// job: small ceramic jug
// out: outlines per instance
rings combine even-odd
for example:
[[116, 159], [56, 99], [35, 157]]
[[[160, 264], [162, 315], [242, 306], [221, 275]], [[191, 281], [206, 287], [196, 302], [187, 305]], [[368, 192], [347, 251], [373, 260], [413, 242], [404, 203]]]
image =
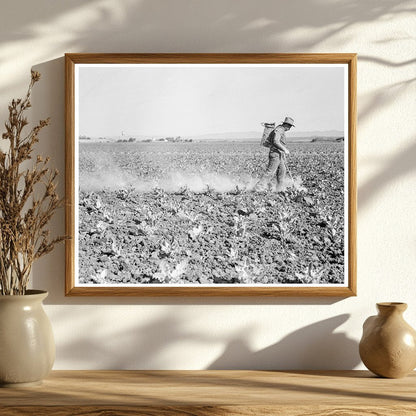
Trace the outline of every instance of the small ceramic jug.
[[377, 375], [390, 378], [400, 378], [405, 376], [413, 370], [416, 366], [416, 332], [403, 318], [402, 314], [407, 308], [407, 304], [403, 303], [377, 303], [378, 315], [369, 317], [364, 323], [363, 328], [363, 335], [359, 345], [359, 350], [360, 356], [363, 362], [368, 369]]

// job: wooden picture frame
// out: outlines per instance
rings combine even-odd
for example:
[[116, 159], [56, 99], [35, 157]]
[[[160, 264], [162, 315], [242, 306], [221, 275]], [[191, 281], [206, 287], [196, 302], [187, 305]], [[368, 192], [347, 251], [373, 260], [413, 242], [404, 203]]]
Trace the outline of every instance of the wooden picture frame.
[[[333, 297], [347, 297], [356, 295], [356, 54], [72, 54], [65, 54], [65, 82], [66, 82], [66, 177], [65, 177], [65, 187], [66, 187], [65, 196], [66, 197], [66, 233], [71, 238], [66, 241], [66, 284], [65, 284], [65, 291], [67, 296], [333, 296]], [[248, 275], [243, 267], [251, 267], [251, 263], [247, 266], [247, 250], [252, 250], [248, 248], [246, 250], [244, 260], [242, 256], [240, 260], [234, 260], [233, 263], [230, 263], [235, 269], [240, 271], [238, 273], [244, 273], [231, 279], [227, 273], [220, 275], [219, 280], [208, 275], [204, 277], [205, 280], [202, 280], [202, 276], [200, 281], [198, 276], [194, 271], [192, 275], [194, 280], [189, 285], [182, 282], [180, 284], [172, 284], [168, 282], [166, 284], [168, 277], [165, 276], [180, 276], [182, 272], [176, 270], [180, 266], [178, 262], [175, 267], [175, 263], [169, 263], [170, 259], [169, 252], [170, 248], [166, 248], [166, 245], [175, 243], [179, 254], [180, 249], [183, 256], [185, 248], [182, 238], [182, 244], [178, 244], [173, 236], [171, 240], [167, 237], [168, 241], [163, 241], [160, 239], [157, 242], [160, 245], [158, 253], [155, 258], [149, 259], [150, 262], [154, 265], [157, 264], [163, 268], [166, 267], [160, 272], [153, 274], [163, 282], [160, 284], [155, 284], [152, 275], [142, 274], [141, 276], [146, 276], [143, 279], [146, 283], [113, 283], [104, 281], [107, 275], [103, 277], [106, 269], [96, 272], [97, 268], [92, 268], [94, 275], [91, 281], [82, 284], [78, 275], [77, 265], [79, 264], [79, 245], [89, 247], [87, 243], [84, 244], [83, 240], [79, 243], [79, 218], [88, 215], [84, 213], [89, 211], [94, 215], [94, 220], [98, 224], [86, 232], [83, 231], [83, 234], [88, 241], [95, 241], [99, 245], [104, 238], [105, 244], [112, 246], [112, 248], [101, 250], [101, 258], [96, 261], [93, 255], [86, 254], [82, 257], [82, 273], [85, 269], [88, 269], [90, 264], [98, 264], [97, 262], [103, 262], [99, 264], [110, 264], [112, 268], [114, 265], [111, 259], [117, 257], [121, 271], [119, 274], [116, 269], [114, 272], [107, 272], [116, 274], [111, 274], [111, 279], [125, 279], [125, 276], [129, 276], [123, 271], [127, 269], [128, 271], [132, 262], [136, 262], [130, 252], [127, 252], [128, 242], [124, 244], [124, 249], [117, 248], [116, 243], [117, 236], [105, 234], [110, 227], [114, 230], [114, 219], [105, 220], [103, 217], [108, 214], [100, 208], [98, 213], [94, 212], [98, 205], [102, 205], [102, 201], [97, 196], [101, 191], [91, 192], [81, 201], [83, 204], [80, 209], [80, 203], [78, 195], [80, 186], [79, 175], [79, 145], [84, 149], [90, 146], [88, 163], [91, 162], [93, 165], [96, 156], [98, 159], [101, 143], [106, 141], [103, 139], [93, 139], [94, 144], [88, 143], [88, 145], [84, 143], [79, 144], [81, 135], [81, 139], [88, 140], [88, 137], [82, 135], [83, 131], [80, 130], [80, 124], [83, 129], [89, 122], [93, 126], [91, 112], [87, 115], [87, 111], [84, 116], [83, 109], [88, 107], [90, 112], [94, 105], [102, 111], [102, 123], [105, 124], [105, 111], [101, 110], [102, 94], [102, 89], [94, 89], [97, 67], [115, 71], [110, 74], [115, 74], [114, 77], [109, 75], [109, 79], [112, 82], [104, 80], [102, 85], [109, 90], [111, 94], [117, 94], [110, 89], [119, 90], [120, 88], [114, 79], [126, 79], [126, 77], [117, 72], [119, 69], [128, 68], [136, 70], [137, 67], [137, 75], [140, 78], [144, 73], [139, 71], [147, 70], [155, 67], [162, 75], [155, 75], [155, 79], [160, 76], [163, 81], [163, 71], [166, 68], [178, 69], [177, 73], [180, 73], [182, 68], [196, 68], [198, 65], [205, 70], [203, 78], [208, 85], [212, 85], [212, 89], [218, 92], [220, 88], [224, 88], [223, 83], [218, 81], [218, 86], [216, 83], [219, 79], [222, 79], [223, 76], [221, 71], [220, 76], [211, 78], [210, 76], [213, 68], [228, 68], [236, 71], [241, 70], [240, 72], [235, 72], [237, 75], [235, 78], [238, 78], [235, 85], [236, 96], [239, 90], [238, 87], [242, 85], [247, 86], [247, 82], [243, 80], [239, 81], [239, 75], [241, 73], [243, 77], [245, 68], [249, 68], [258, 71], [253, 79], [257, 80], [263, 77], [261, 71], [268, 71], [263, 73], [271, 74], [270, 80], [274, 79], [274, 68], [276, 71], [288, 71], [288, 78], [286, 78], [286, 83], [293, 84], [293, 94], [296, 99], [303, 97], [303, 92], [296, 89], [299, 84], [302, 84], [304, 89], [308, 90], [305, 83], [301, 79], [302, 77], [298, 75], [291, 77], [290, 67], [300, 71], [305, 70], [302, 74], [315, 74], [318, 80], [323, 83], [322, 85], [328, 85], [327, 89], [321, 88], [320, 91], [325, 90], [329, 97], [332, 94], [330, 81], [326, 79], [326, 72], [322, 72], [327, 70], [337, 74], [338, 68], [342, 71], [342, 87], [334, 82], [337, 91], [342, 89], [343, 92], [342, 98], [339, 95], [337, 96], [337, 102], [341, 103], [337, 108], [342, 109], [342, 115], [339, 112], [335, 114], [336, 118], [344, 118], [343, 131], [344, 135], [335, 139], [334, 137], [328, 138], [330, 136], [322, 138], [320, 136], [310, 138], [309, 142], [323, 140], [322, 146], [338, 146], [339, 152], [343, 152], [341, 156], [335, 152], [328, 154], [325, 164], [322, 162], [322, 167], [319, 167], [319, 158], [313, 160], [318, 160], [318, 164], [313, 167], [324, 175], [325, 167], [331, 166], [331, 163], [336, 163], [332, 160], [332, 157], [336, 157], [340, 160], [343, 158], [343, 165], [337, 171], [338, 183], [340, 183], [339, 176], [342, 170], [344, 180], [337, 192], [343, 194], [343, 207], [339, 207], [340, 212], [343, 212], [342, 218], [335, 218], [336, 215], [333, 215], [327, 210], [322, 215], [322, 218], [317, 218], [319, 210], [314, 205], [322, 202], [328, 196], [326, 193], [328, 189], [325, 188], [325, 183], [332, 181], [326, 179], [323, 181], [324, 185], [319, 185], [321, 190], [319, 194], [321, 196], [314, 198], [319, 193], [314, 193], [310, 191], [286, 191], [289, 192], [289, 197], [283, 192], [273, 194], [273, 198], [265, 199], [269, 197], [262, 197], [260, 205], [265, 204], [261, 209], [265, 209], [269, 219], [272, 218], [268, 223], [267, 218], [263, 221], [264, 227], [271, 227], [274, 231], [271, 231], [264, 240], [270, 247], [275, 247], [273, 245], [280, 241], [285, 247], [281, 249], [285, 256], [286, 260], [282, 260], [282, 266], [285, 271], [290, 269], [288, 265], [285, 269], [285, 262], [287, 263], [294, 260], [290, 260], [291, 256], [299, 261], [299, 264], [295, 263], [293, 270], [298, 270], [297, 267], [301, 264], [309, 264], [309, 269], [306, 269], [301, 273], [293, 273], [294, 276], [290, 277], [288, 273], [284, 279], [298, 279], [298, 281], [292, 284], [280, 281], [277, 273], [276, 284], [270, 284], [270, 278], [265, 275], [261, 277], [251, 277], [245, 281], [241, 276], [247, 277]], [[337, 259], [338, 263], [336, 264], [337, 269], [331, 269], [332, 263], [324, 263], [319, 273], [314, 268], [319, 266], [319, 256], [324, 255], [318, 252], [311, 257], [316, 260], [306, 260], [296, 252], [291, 252], [292, 248], [287, 248], [286, 241], [290, 241], [289, 235], [286, 240], [285, 236], [281, 237], [285, 230], [283, 231], [279, 228], [279, 221], [274, 219], [273, 214], [281, 211], [277, 207], [287, 201], [287, 204], [298, 204], [296, 209], [299, 209], [299, 212], [309, 211], [308, 217], [310, 220], [306, 228], [312, 229], [312, 225], [317, 234], [309, 236], [317, 241], [316, 249], [318, 251], [325, 251], [325, 258], [331, 259], [331, 256]], [[257, 213], [244, 208], [239, 209], [236, 219], [230, 221], [236, 221], [232, 225], [221, 225], [221, 227], [233, 227], [235, 233], [238, 233], [239, 248], [245, 245], [241, 235], [244, 235], [246, 224], [248, 219], [253, 214], [253, 218], [258, 218]], [[181, 141], [182, 139], [177, 137], [173, 139], [170, 138], [157, 138], [145, 139], [141, 138], [136, 140], [136, 138], [127, 136], [131, 133], [121, 133], [121, 138], [116, 139], [115, 136], [105, 140], [111, 142], [108, 146], [117, 146], [112, 143], [121, 143], [120, 146], [125, 150], [128, 145], [129, 139], [131, 142], [136, 142], [131, 146], [142, 146], [142, 142], [146, 142], [146, 146], [153, 146], [153, 142], [149, 144], [149, 141]], [[188, 231], [189, 240], [192, 243], [195, 238], [196, 241], [198, 238], [198, 232], [211, 233], [212, 236], [215, 231], [210, 230], [207, 222], [205, 224], [201, 222], [199, 229], [196, 225], [197, 223], [189, 220], [190, 231]], [[131, 226], [138, 228], [134, 232], [136, 236], [133, 236], [131, 241], [140, 240], [142, 245], [144, 236], [147, 233], [139, 227], [151, 227], [146, 221], [139, 222], [142, 220], [133, 218], [135, 222]], [[194, 102], [194, 106], [199, 106], [199, 93], [202, 101], [202, 92], [200, 93], [198, 87], [192, 89], [192, 85], [187, 84], [187, 81], [183, 81], [184, 78], [180, 78], [185, 85], [177, 85], [178, 94], [181, 95], [182, 88], [197, 97]], [[294, 246], [299, 247], [299, 252], [308, 253], [313, 251], [304, 247], [314, 247], [313, 244], [316, 244], [303, 235], [303, 243], [290, 243], [290, 247]], [[111, 198], [116, 198], [112, 193], [119, 192], [117, 198], [119, 198], [122, 207], [129, 205], [130, 209], [141, 204], [130, 204], [124, 200], [123, 192], [129, 192], [128, 190], [110, 190], [106, 195], [110, 195]], [[310, 117], [309, 112], [303, 112], [299, 110], [299, 115], [297, 116], [290, 112], [287, 115], [284, 108], [274, 118], [274, 121], [279, 121], [278, 117], [293, 116], [295, 118], [295, 125], [298, 120], [302, 124], [302, 120], [299, 120], [300, 115], [306, 115], [302, 118]], [[139, 86], [144, 97], [143, 101], [148, 103], [151, 100], [150, 106], [154, 106], [153, 98], [145, 95], [149, 94], [146, 86]], [[331, 240], [331, 232], [335, 235], [337, 232], [342, 233], [343, 243], [339, 243], [339, 236], [337, 238], [338, 251], [333, 248], [335, 244]], [[172, 208], [172, 211], [166, 211], [161, 213], [160, 219], [168, 215], [179, 215], [182, 212], [178, 207]], [[327, 276], [340, 276], [340, 273], [333, 270], [343, 270], [343, 280], [332, 283], [332, 277]], [[224, 255], [237, 256], [235, 253], [238, 252], [238, 249], [233, 249], [231, 246], [226, 246], [231, 248], [227, 249], [227, 254]], [[85, 177], [91, 177], [96, 173], [95, 168], [85, 173]], [[130, 264], [123, 256], [120, 250], [124, 250], [126, 254], [130, 256]], [[319, 107], [319, 102], [322, 102], [324, 106], [324, 96], [319, 95], [316, 101]], [[117, 215], [117, 209], [114, 206], [113, 202], [110, 203], [113, 215]], [[291, 168], [293, 169], [293, 176], [291, 172], [288, 173], [292, 176], [292, 185], [294, 185], [293, 176], [296, 176], [296, 166]], [[266, 115], [264, 117], [266, 119], [258, 119], [259, 124], [266, 121], [272, 121], [268, 119], [270, 117]], [[119, 227], [120, 235], [127, 236], [126, 228], [120, 229]], [[263, 263], [259, 263], [260, 260], [254, 260], [256, 263], [253, 263], [253, 271], [255, 268]], [[85, 80], [80, 82], [80, 70], [82, 74], [87, 74]], [[305, 102], [314, 102], [309, 100], [314, 98], [307, 96], [307, 92], [305, 92]], [[178, 106], [189, 98], [178, 98]], [[247, 221], [242, 225], [240, 224], [242, 230], [238, 231], [238, 221]], [[326, 142], [338, 140], [338, 144], [329, 145]], [[167, 209], [169, 202], [166, 196], [164, 203], [165, 209]], [[193, 267], [197, 267], [198, 263], [195, 259], [191, 260]], [[248, 114], [241, 114], [241, 125]], [[263, 169], [268, 162], [264, 159], [260, 168]], [[249, 148], [258, 153], [260, 146]], [[259, 127], [258, 143], [260, 141], [262, 127]], [[217, 283], [219, 281], [222, 282], [229, 280], [233, 282], [231, 284]], [[140, 211], [140, 206], [137, 208], [138, 218], [144, 211]], [[304, 159], [297, 159], [307, 161], [307, 155], [305, 152], [302, 153]], [[264, 263], [266, 267], [275, 267], [272, 263]], [[260, 284], [256, 283], [256, 279], [269, 283]], [[237, 147], [240, 142], [238, 137], [234, 139]], [[316, 108], [312, 109], [310, 105], [310, 112], [316, 114]], [[172, 146], [178, 146], [174, 143], [165, 144], [171, 146], [170, 149], [174, 148]], [[319, 244], [323, 244], [326, 247], [322, 250], [319, 248]], [[147, 117], [149, 118], [150, 110], [145, 111]], [[297, 226], [300, 227], [296, 218], [293, 220]], [[82, 94], [88, 85], [88, 93]], [[144, 104], [140, 101], [138, 105], [140, 105], [142, 109]], [[170, 231], [165, 229], [165, 235], [169, 234]], [[218, 105], [218, 101], [208, 101]], [[258, 236], [258, 244], [263, 244]], [[171, 80], [179, 79], [172, 75]], [[189, 267], [189, 263], [185, 263], [184, 267]], [[100, 239], [100, 235], [105, 234], [106, 236]], [[155, 107], [163, 107], [162, 103]], [[326, 231], [322, 235], [321, 228]], [[165, 89], [170, 87], [171, 84], [165, 83], [168, 86]], [[322, 107], [322, 113], [325, 113], [324, 107]], [[213, 146], [213, 141], [207, 140]], [[341, 194], [336, 194], [339, 200]], [[134, 274], [131, 270], [129, 272], [131, 276]], [[276, 90], [270, 92], [275, 95]], [[96, 179], [100, 182], [100, 175]], [[274, 253], [272, 248], [270, 248], [272, 255]], [[149, 77], [149, 73], [146, 72], [146, 77]], [[308, 144], [312, 150], [313, 145]], [[207, 96], [212, 96], [211, 91]], [[85, 100], [80, 104], [80, 99]], [[164, 94], [163, 100], [167, 100]], [[239, 191], [237, 186], [236, 191], [238, 194]], [[112, 250], [111, 252], [106, 252], [105, 250]], [[290, 107], [296, 108], [295, 104]], [[207, 85], [202, 83], [196, 85]], [[313, 130], [319, 130], [319, 128], [314, 128]], [[203, 282], [209, 282], [205, 284], [200, 284]], [[263, 148], [262, 151], [269, 151]], [[296, 150], [293, 157], [296, 157]], [[307, 168], [313, 171], [312, 167]], [[298, 206], [304, 207], [301, 210]], [[88, 276], [88, 273], [85, 272], [85, 276]], [[226, 160], [225, 153], [223, 159]], [[271, 204], [271, 208], [266, 204]], [[288, 205], [290, 210], [292, 205]], [[216, 239], [213, 244], [217, 244]], [[338, 258], [336, 253], [340, 253]], [[139, 263], [144, 265], [146, 262]], [[337, 79], [334, 74], [334, 80]], [[201, 108], [207, 108], [201, 105]], [[290, 142], [287, 145], [290, 148]], [[295, 144], [300, 147], [301, 144]], [[283, 216], [287, 214], [278, 214]], [[250, 231], [250, 225], [247, 226]], [[125, 260], [124, 267], [122, 263]], [[205, 263], [203, 266], [208, 267]], [[204, 90], [204, 94], [208, 92]], [[201, 139], [201, 143], [205, 140]], [[284, 250], [287, 249], [288, 254]], [[212, 268], [214, 274], [214, 266]], [[141, 279], [140, 275], [137, 279]], [[100, 77], [103, 74], [100, 72]], [[91, 103], [88, 100], [91, 98]], [[312, 151], [307, 154], [312, 154]], [[227, 198], [232, 198], [230, 195]], [[150, 132], [157, 135], [157, 133]], [[197, 146], [199, 142], [194, 145]], [[183, 148], [185, 145], [181, 144]], [[155, 194], [157, 200], [158, 196]], [[87, 202], [83, 200], [86, 198]], [[253, 206], [260, 206], [255, 204]], [[204, 215], [211, 215], [206, 213]], [[302, 232], [309, 232], [304, 230]], [[204, 261], [207, 262], [206, 257]], [[227, 270], [234, 270], [229, 268]], [[255, 98], [261, 97], [260, 95]], [[257, 85], [255, 82], [253, 85]], [[86, 104], [84, 101], [88, 101]], [[220, 200], [222, 197], [218, 197]], [[164, 252], [162, 252], [164, 246]], [[137, 266], [138, 263], [134, 263]], [[320, 283], [322, 280], [324, 283]], [[82, 278], [87, 279], [88, 277]], [[115, 107], [115, 102], [113, 105]], [[153, 152], [159, 154], [158, 152]], [[99, 171], [104, 172], [104, 170]]]

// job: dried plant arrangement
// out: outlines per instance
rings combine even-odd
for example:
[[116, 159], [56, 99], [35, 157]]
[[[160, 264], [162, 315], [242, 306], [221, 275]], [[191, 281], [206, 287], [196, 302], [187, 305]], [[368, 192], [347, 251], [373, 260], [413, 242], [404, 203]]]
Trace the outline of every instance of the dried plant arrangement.
[[39, 141], [38, 137], [41, 130], [50, 123], [50, 119], [42, 120], [26, 133], [25, 127], [29, 124], [25, 114], [26, 110], [31, 107], [30, 99], [33, 86], [40, 78], [40, 74], [32, 70], [30, 83], [26, 96], [22, 99], [14, 99], [9, 105], [9, 116], [5, 124], [6, 132], [2, 134], [2, 141], [0, 150], [0, 295], [24, 295], [28, 285], [31, 269], [34, 261], [44, 255], [52, 251], [56, 244], [65, 239], [64, 235], [51, 239], [49, 231], [46, 227], [58, 207], [62, 206], [63, 200], [59, 198], [56, 191], [58, 171], [49, 169], [49, 157], [44, 158], [38, 155], [30, 167], [35, 144]]

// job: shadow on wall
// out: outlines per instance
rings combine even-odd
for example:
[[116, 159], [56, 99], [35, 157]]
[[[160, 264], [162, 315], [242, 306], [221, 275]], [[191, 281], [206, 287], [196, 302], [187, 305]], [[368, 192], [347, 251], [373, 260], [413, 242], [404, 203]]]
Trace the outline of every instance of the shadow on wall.
[[415, 171], [416, 167], [416, 141], [408, 147], [385, 162], [382, 167], [376, 175], [358, 188], [358, 195], [359, 207], [363, 207], [376, 197], [376, 194], [380, 193], [385, 187], [403, 177]]
[[[41, 80], [36, 85], [32, 93], [32, 111], [31, 118], [35, 121], [51, 116], [51, 124], [41, 132], [39, 142], [36, 148], [35, 155], [40, 154], [44, 156], [50, 156], [51, 160], [50, 165], [52, 169], [57, 169], [60, 173], [58, 177], [58, 195], [65, 196], [64, 184], [65, 180], [65, 108], [64, 57], [31, 68], [41, 73]], [[42, 287], [54, 296], [64, 297], [65, 263], [64, 242], [55, 247], [52, 253], [34, 262], [32, 269], [33, 287]], [[55, 236], [65, 234], [65, 208], [60, 208], [50, 221], [49, 229], [54, 231]]]
[[[257, 52], [261, 49], [278, 52], [307, 52], [331, 38], [335, 38], [351, 26], [375, 21], [379, 19], [415, 11], [410, 0], [379, 0], [375, 2], [371, 0], [339, 1], [333, 6], [324, 1], [314, 0], [305, 1], [299, 0], [286, 1], [262, 0], [255, 2], [248, 0], [239, 0], [237, 8], [233, 0], [214, 0], [210, 1], [178, 0], [172, 5], [163, 0], [144, 1], [128, 0], [121, 2], [102, 0], [59, 2], [48, 0], [38, 0], [35, 7], [22, 7], [21, 2], [10, 2], [0, 18], [0, 65], [8, 65], [10, 76], [7, 83], [0, 84], [0, 95], [20, 80], [15, 79], [11, 62], [20, 62], [28, 67], [51, 56], [59, 56], [64, 52]], [[18, 51], [16, 55], [7, 47], [8, 42], [19, 45], [32, 45], [24, 51]], [[14, 16], [19, 16], [18, 33]], [[1, 45], [6, 45], [2, 60]], [[342, 37], [338, 40], [342, 49]]]
[[[277, 47], [290, 44], [291, 50], [307, 49], [353, 25], [363, 22], [372, 22], [386, 15], [409, 13], [414, 12], [413, 2], [406, 0], [379, 0], [375, 2], [371, 0], [358, 0], [338, 3], [332, 7], [320, 0], [309, 0], [306, 5], [303, 0], [282, 1], [262, 0], [255, 3], [249, 0], [240, 1], [237, 8], [232, 0], [213, 0], [209, 2], [189, 0], [176, 0], [174, 6], [167, 7], [167, 2], [163, 0], [143, 1], [127, 0], [118, 4], [108, 0], [91, 0], [87, 4], [82, 0], [72, 0], [68, 2], [57, 2], [49, 0], [38, 0], [35, 7], [23, 7], [17, 2], [7, 6], [0, 30], [2, 43], [29, 40], [43, 35], [43, 29], [47, 26], [54, 29], [60, 26], [61, 38], [53, 40], [57, 47], [78, 48], [78, 52], [87, 50], [120, 52], [127, 51], [132, 52], [133, 45], [140, 49], [147, 48], [168, 50], [177, 49], [178, 39], [173, 33], [186, 38], [185, 47], [191, 41], [201, 52], [201, 45], [204, 50], [239, 50], [258, 49], [260, 38], [265, 42], [272, 40], [278, 42]], [[317, 37], [306, 36], [288, 39], [277, 37], [291, 32], [297, 28], [324, 29]], [[16, 35], [16, 23], [12, 16], [19, 16], [19, 31]], [[189, 40], [188, 32], [200, 34]], [[71, 27], [67, 25], [70, 20], [76, 21], [76, 25]], [[136, 44], [132, 45], [132, 39], [136, 39]]]
[[[76, 362], [79, 368], [88, 369], [102, 368], [111, 369], [151, 369], [156, 367], [170, 369], [191, 368], [196, 361], [201, 367], [201, 354], [206, 355], [207, 360], [212, 354], [212, 347], [216, 345], [226, 345], [223, 353], [204, 369], [251, 369], [266, 370], [351, 369], [359, 364], [358, 343], [341, 332], [335, 333], [336, 329], [349, 319], [349, 314], [338, 315], [302, 328], [285, 337], [280, 341], [256, 352], [248, 346], [254, 327], [246, 328], [233, 337], [217, 335], [185, 327], [182, 317], [168, 312], [160, 316], [134, 328], [123, 328], [119, 322], [105, 322], [112, 328], [118, 328], [109, 334], [102, 326], [102, 320], [98, 315], [87, 320], [59, 311], [56, 317], [63, 327], [74, 332], [70, 342], [57, 346], [59, 362], [63, 365]], [[195, 352], [195, 357], [190, 353], [185, 357], [177, 352], [184, 349]], [[176, 353], [180, 360], [187, 359], [186, 363], [171, 360]], [[76, 328], [71, 329], [74, 321], [78, 322]], [[58, 341], [65, 338], [58, 336]], [[77, 313], [84, 313], [80, 309]]]
[[[111, 322], [111, 318], [105, 323], [111, 328], [117, 328], [109, 334], [102, 327], [102, 317], [93, 314], [86, 321], [85, 317], [69, 316], [64, 312], [58, 312], [56, 318], [62, 327], [70, 328], [75, 320], [81, 324], [75, 328], [70, 342], [62, 345], [57, 344], [57, 358], [62, 363], [71, 366], [75, 363], [82, 369], [96, 369], [105, 368], [109, 370], [169, 368], [175, 361], [169, 352], [171, 347], [174, 348], [178, 345], [195, 342], [199, 344], [204, 343], [208, 345], [216, 341], [212, 336], [186, 329], [182, 327], [183, 321], [171, 313], [167, 313], [160, 317], [149, 320], [142, 326], [123, 328], [122, 322]], [[64, 340], [64, 336], [57, 339]], [[139, 315], [137, 321], [141, 321]]]
[[243, 338], [235, 339], [229, 342], [222, 355], [211, 364], [207, 369], [257, 369], [261, 370], [272, 369], [286, 370], [293, 369], [311, 370], [316, 369], [340, 369], [353, 368], [361, 362], [358, 352], [358, 343], [354, 340], [349, 338], [343, 333], [335, 333], [336, 328], [346, 322], [351, 315], [343, 314], [304, 327], [288, 335], [275, 344], [258, 351], [251, 351], [247, 340]]

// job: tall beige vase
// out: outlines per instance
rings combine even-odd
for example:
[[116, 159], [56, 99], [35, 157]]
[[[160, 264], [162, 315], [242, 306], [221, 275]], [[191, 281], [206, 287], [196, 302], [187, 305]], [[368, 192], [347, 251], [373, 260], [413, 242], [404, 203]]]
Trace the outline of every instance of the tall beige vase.
[[5, 296], [0, 296], [0, 387], [27, 386], [40, 384], [41, 380], [47, 376], [53, 365], [55, 357], [55, 346], [51, 324], [43, 308], [42, 301], [47, 297], [48, 293], [44, 291], [34, 290], [28, 290], [25, 295]]
[[407, 304], [403, 303], [377, 303], [378, 315], [369, 317], [364, 323], [363, 328], [363, 335], [359, 345], [359, 350], [360, 356], [363, 362], [368, 369], [377, 375], [390, 378], [400, 378], [405, 376], [413, 370], [416, 366], [416, 331], [403, 319], [403, 313], [407, 308]]

